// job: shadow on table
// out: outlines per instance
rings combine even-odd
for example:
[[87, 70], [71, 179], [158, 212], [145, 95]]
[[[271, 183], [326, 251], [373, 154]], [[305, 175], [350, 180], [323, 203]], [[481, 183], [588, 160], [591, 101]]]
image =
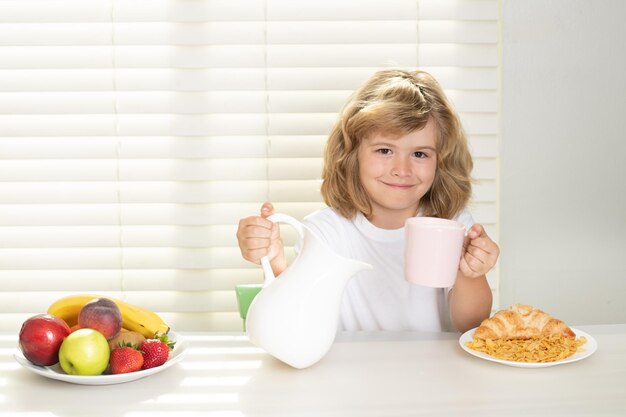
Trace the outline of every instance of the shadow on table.
[[174, 394], [180, 390], [183, 374], [176, 371], [180, 364], [176, 364], [163, 372], [125, 383], [108, 385], [79, 385], [46, 378], [20, 368], [13, 371], [25, 374], [18, 377], [7, 378], [7, 385], [1, 390], [5, 400], [0, 403], [0, 416], [4, 410], [19, 410], [23, 412], [46, 412], [58, 417], [67, 416], [93, 416], [100, 415], [115, 416], [130, 415], [134, 412], [146, 413], [152, 410], [157, 411], [163, 408], [163, 398]]

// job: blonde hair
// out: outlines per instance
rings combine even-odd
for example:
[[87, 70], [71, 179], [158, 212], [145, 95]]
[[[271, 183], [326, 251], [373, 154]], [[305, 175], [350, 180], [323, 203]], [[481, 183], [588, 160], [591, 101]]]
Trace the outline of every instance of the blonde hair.
[[342, 111], [329, 136], [325, 149], [321, 192], [326, 204], [340, 212], [345, 218], [352, 218], [358, 211], [369, 217], [372, 213], [370, 200], [360, 181], [357, 153], [361, 141], [365, 138], [378, 133], [401, 136], [423, 128], [430, 119], [434, 122], [437, 132], [437, 167], [434, 181], [430, 190], [422, 197], [419, 208], [423, 215], [442, 218], [452, 218], [466, 206], [471, 195], [471, 172], [473, 165], [466, 138], [458, 116], [436, 80], [427, 72], [396, 69], [385, 69], [377, 72], [355, 92]]

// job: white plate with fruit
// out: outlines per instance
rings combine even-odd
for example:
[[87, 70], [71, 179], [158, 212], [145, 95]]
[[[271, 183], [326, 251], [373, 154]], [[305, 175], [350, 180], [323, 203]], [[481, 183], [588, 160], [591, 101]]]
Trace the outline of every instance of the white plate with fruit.
[[104, 373], [100, 375], [91, 376], [75, 375], [70, 375], [64, 372], [59, 363], [51, 366], [41, 366], [35, 365], [25, 358], [22, 352], [18, 349], [14, 352], [14, 357], [17, 362], [25, 368], [35, 373], [45, 377], [71, 383], [85, 385], [102, 385], [117, 384], [132, 381], [158, 373], [165, 370], [181, 360], [185, 354], [186, 346], [184, 338], [175, 332], [171, 331], [168, 333], [169, 339], [176, 342], [173, 350], [170, 352], [169, 359], [162, 365], [148, 369], [128, 373], [118, 374], [114, 374]]
[[26, 369], [42, 376], [70, 383], [86, 385], [106, 385], [133, 381], [163, 371], [181, 360], [186, 350], [185, 342], [182, 336], [169, 330], [169, 326], [156, 314], [144, 308], [134, 306], [119, 300], [89, 295], [75, 295], [59, 299], [49, 307], [47, 313], [34, 316], [25, 321], [20, 331], [18, 348], [14, 354], [15, 360]]

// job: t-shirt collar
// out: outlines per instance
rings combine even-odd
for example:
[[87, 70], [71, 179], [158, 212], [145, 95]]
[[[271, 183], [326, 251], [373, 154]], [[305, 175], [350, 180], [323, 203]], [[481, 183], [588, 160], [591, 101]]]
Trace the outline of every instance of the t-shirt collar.
[[376, 226], [369, 221], [363, 214], [358, 212], [354, 220], [354, 224], [361, 233], [370, 239], [383, 242], [396, 242], [404, 239], [404, 227], [397, 229], [383, 229]]

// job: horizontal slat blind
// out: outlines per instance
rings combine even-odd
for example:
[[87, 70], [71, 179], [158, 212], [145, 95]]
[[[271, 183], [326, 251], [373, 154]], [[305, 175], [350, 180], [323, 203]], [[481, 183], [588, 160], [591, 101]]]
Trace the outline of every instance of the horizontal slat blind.
[[[54, 299], [75, 292], [92, 292], [122, 298], [160, 312], [176, 330], [241, 330], [233, 288], [236, 284], [261, 282], [261, 271], [241, 258], [235, 236], [238, 219], [257, 213], [263, 200], [273, 201], [277, 210], [300, 218], [323, 206], [319, 193], [323, 149], [328, 132], [347, 97], [375, 70], [388, 66], [419, 67], [432, 73], [440, 81], [459, 112], [471, 142], [477, 181], [471, 207], [475, 216], [497, 240], [498, 76], [498, 2], [494, 0], [441, 1], [437, 0], [301, 0], [0, 0], [0, 289], [0, 330], [16, 330], [27, 316], [44, 311]], [[290, 258], [296, 235], [287, 226], [283, 230]], [[488, 277], [497, 294], [497, 273]]]

